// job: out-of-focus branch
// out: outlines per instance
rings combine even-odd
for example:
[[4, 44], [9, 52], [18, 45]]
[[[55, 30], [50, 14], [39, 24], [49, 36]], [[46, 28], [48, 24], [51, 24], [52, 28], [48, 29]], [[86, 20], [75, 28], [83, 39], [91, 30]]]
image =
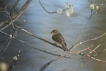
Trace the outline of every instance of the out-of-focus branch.
[[95, 50], [99, 48], [101, 44], [98, 45], [98, 46], [89, 52], [90, 55], [92, 53], [97, 51]]
[[[41, 6], [47, 13], [52, 14], [57, 13], [57, 11], [53, 12], [49, 12], [42, 4], [40, 0], [39, 1], [39, 3]], [[65, 8], [67, 9], [63, 9], [63, 11], [65, 11], [70, 8]]]
[[13, 38], [16, 38], [14, 37], [18, 34], [16, 34], [17, 30], [16, 30], [12, 33], [12, 37], [11, 37], [6, 45], [3, 50], [0, 51], [0, 55], [5, 51], [10, 44]]
[[[94, 41], [106, 35], [106, 33], [105, 33], [101, 35], [92, 39], [88, 39], [82, 42], [81, 42], [78, 44], [74, 46], [73, 47], [70, 51], [69, 53], [77, 47], [82, 44], [83, 44], [87, 42]], [[29, 34], [32, 36], [35, 36], [31, 33], [30, 33], [26, 30], [16, 25], [14, 26]], [[89, 48], [93, 46], [90, 46], [90, 47], [77, 52], [74, 52], [78, 54], [79, 54], [84, 51], [89, 49]], [[98, 48], [100, 46], [98, 45], [96, 48]], [[96, 50], [95, 48], [93, 51]]]
[[11, 10], [10, 15], [12, 17], [14, 11], [17, 5], [20, 0], [16, 0], [15, 4], [14, 5]]
[[[12, 18], [12, 20], [15, 16], [13, 14], [14, 11], [19, 1], [20, 0], [17, 0], [11, 10], [10, 15], [8, 12], [8, 16], [9, 14]], [[11, 22], [10, 21], [8, 17], [6, 20], [1, 22], [0, 24], [0, 28], [3, 24], [7, 23]], [[5, 12], [4, 11], [6, 12], [6, 9], [8, 5], [6, 5], [5, 8], [0, 8], [1, 12]], [[19, 21], [24, 22], [18, 19], [15, 21]], [[10, 5], [10, 4], [9, 3], [9, 5]]]
[[92, 47], [93, 47], [93, 44], [88, 47], [79, 51], [76, 51], [77, 54], [81, 53], [88, 50]]
[[39, 1], [39, 2], [41, 6], [46, 12], [50, 14], [56, 13], [58, 12], [50, 12], [47, 10], [46, 9], [42, 4], [40, 1], [40, 0]]
[[0, 55], [5, 51], [10, 44], [12, 40], [13, 39], [10, 39], [7, 44], [4, 48], [4, 49], [0, 51]]
[[0, 56], [0, 59], [8, 63], [12, 63], [7, 60]]
[[[12, 38], [15, 39], [17, 41], [22, 43], [26, 45], [35, 49], [43, 52], [54, 56], [61, 56], [61, 55], [50, 52], [37, 48], [21, 40], [16, 38]], [[4, 34], [5, 35], [10, 37], [11, 36], [6, 33], [2, 31], [0, 31], [0, 33]], [[66, 58], [74, 59], [76, 58], [68, 57], [63, 57]]]
[[8, 67], [8, 71], [11, 71], [16, 64], [18, 60], [20, 52], [22, 51], [20, 50], [19, 50], [17, 55], [13, 57], [13, 62], [11, 63], [9, 69]]
[[[12, 18], [10, 14], [6, 9], [10, 4], [9, 4], [3, 9], [4, 8], [0, 8], [4, 10], [1, 10], [0, 12], [5, 12], [8, 16], [8, 20], [10, 20], [10, 22], [13, 28], [14, 31], [16, 29], [14, 28]], [[2, 23], [0, 26], [2, 26], [4, 24]]]
[[[102, 2], [99, 7], [101, 7], [99, 9], [92, 14], [92, 10], [91, 9], [91, 14], [86, 24], [82, 30], [74, 44], [74, 45], [78, 42], [80, 38], [83, 34], [89, 23], [89, 22], [94, 15], [99, 11], [105, 2], [105, 0], [103, 1]], [[90, 3], [93, 3], [91, 2], [93, 1], [89, 0]]]
[[[12, 21], [13, 22], [15, 22], [21, 15], [21, 13], [22, 15], [32, 0], [27, 0], [27, 1], [20, 10], [15, 16], [14, 14], [14, 17]], [[9, 22], [9, 24], [2, 28], [0, 30], [4, 30], [6, 28], [10, 25], [11, 25], [11, 22]], [[8, 22], [7, 21], [7, 23], [8, 23]]]
[[15, 16], [13, 21], [14, 21], [20, 17], [21, 15], [21, 13], [22, 15], [32, 0], [27, 0], [27, 1], [20, 10]]
[[[53, 62], [59, 59], [64, 57], [65, 56], [69, 54], [78, 54], [83, 56], [87, 56], [92, 59], [102, 62], [106, 62], [106, 61], [101, 60], [89, 55], [90, 54], [85, 54], [77, 52], [78, 51], [72, 51], [81, 44], [85, 44], [84, 43], [89, 41], [96, 40], [104, 36], [105, 34], [106, 36], [106, 33], [105, 33], [101, 35], [92, 39], [89, 39], [79, 43], [74, 46], [73, 47], [71, 50], [60, 56], [50, 61], [43, 65], [39, 71], [42, 71]], [[87, 48], [83, 49], [85, 51]], [[89, 49], [89, 46], [88, 48]], [[81, 50], [81, 52], [82, 52], [82, 51]]]
[[52, 45], [57, 47], [61, 49], [62, 49], [62, 47], [55, 44], [49, 41], [37, 36], [38, 35], [35, 35], [22, 28], [16, 25], [14, 26], [19, 29], [28, 34], [41, 40]]
[[106, 47], [105, 49], [94, 55], [93, 54], [93, 58], [95, 56], [97, 56], [101, 54], [105, 51], [106, 51]]
[[106, 33], [105, 33], [101, 35], [92, 39], [88, 39], [75, 45], [73, 47], [70, 51], [74, 50], [76, 47], [80, 45], [90, 41], [94, 41], [106, 35]]
[[[0, 12], [6, 12], [7, 16], [8, 14], [8, 13], [6, 9], [10, 4], [9, 4], [4, 7], [6, 8], [0, 8]], [[6, 20], [2, 22], [1, 21], [0, 26], [1, 26], [8, 21]], [[9, 20], [9, 19], [8, 18], [8, 20]]]

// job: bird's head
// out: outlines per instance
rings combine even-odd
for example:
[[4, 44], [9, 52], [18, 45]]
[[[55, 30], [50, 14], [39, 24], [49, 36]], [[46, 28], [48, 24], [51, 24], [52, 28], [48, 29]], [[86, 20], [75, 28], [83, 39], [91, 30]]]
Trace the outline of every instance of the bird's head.
[[52, 30], [51, 34], [52, 32], [52, 36], [53, 35], [60, 33], [58, 30]]

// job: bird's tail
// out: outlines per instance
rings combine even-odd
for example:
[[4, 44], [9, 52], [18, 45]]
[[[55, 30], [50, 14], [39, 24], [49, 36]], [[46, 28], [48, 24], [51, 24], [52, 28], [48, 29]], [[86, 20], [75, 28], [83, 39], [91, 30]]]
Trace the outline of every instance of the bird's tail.
[[68, 51], [68, 49], [66, 45], [62, 45], [62, 49], [65, 51]]

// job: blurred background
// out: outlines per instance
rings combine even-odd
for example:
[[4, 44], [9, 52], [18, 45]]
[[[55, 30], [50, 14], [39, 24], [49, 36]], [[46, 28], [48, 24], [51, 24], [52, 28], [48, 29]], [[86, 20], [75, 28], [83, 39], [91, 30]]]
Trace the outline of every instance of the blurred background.
[[[74, 44], [78, 37], [80, 33], [86, 24], [90, 16], [91, 11], [89, 7], [90, 3], [89, 4], [88, 0], [41, 0], [42, 3], [45, 8], [50, 12], [58, 11], [56, 10], [59, 8], [65, 9], [66, 7], [65, 3], [68, 2], [74, 7], [74, 14], [73, 14], [69, 17], [66, 16], [64, 11], [62, 14], [56, 14], [58, 13], [52, 14], [48, 14], [40, 5], [38, 0], [32, 0], [32, 1], [26, 10], [19, 18], [21, 20], [25, 20], [25, 22], [24, 23], [18, 22], [17, 21], [13, 23], [27, 30], [32, 33], [49, 41], [53, 42], [51, 37], [52, 37], [51, 33], [50, 32], [54, 29], [55, 29], [59, 30], [62, 34], [67, 44], [68, 48], [69, 48]], [[39, 70], [44, 64], [53, 59], [57, 57], [34, 49], [23, 44], [15, 40], [12, 40], [11, 44], [9, 46], [6, 50], [1, 56], [7, 60], [12, 61], [13, 57], [17, 55], [18, 49], [19, 51], [22, 47], [22, 50], [16, 66], [14, 67], [12, 71], [39, 71]], [[89, 39], [99, 36], [106, 32], [106, 3], [105, 3], [98, 13], [93, 16], [90, 21], [85, 31], [77, 43]], [[71, 71], [76, 71], [80, 66], [84, 64], [84, 59], [79, 59], [84, 57], [81, 57], [83, 56], [72, 54], [71, 54], [67, 56], [69, 56], [74, 58], [76, 59], [69, 59], [63, 58], [54, 62], [45, 69], [44, 71], [61, 71], [64, 69], [68, 69]], [[63, 54], [66, 53], [62, 50], [42, 41], [27, 34], [19, 30], [18, 29], [18, 33], [17, 38], [22, 40], [36, 47], [50, 52], [59, 54]], [[99, 62], [91, 59], [88, 64], [87, 66], [80, 70], [78, 71], [105, 71], [106, 69], [106, 63]], [[106, 47], [106, 36], [103, 37], [95, 41], [92, 41], [79, 46], [79, 47], [76, 48], [76, 50], [80, 50], [89, 46], [92, 44], [94, 45], [93, 49], [94, 48], [99, 44], [101, 44], [100, 48], [97, 51], [98, 53]], [[11, 3], [11, 5], [7, 7], [9, 13], [16, 0], [0, 0], [0, 7], [3, 8], [8, 4]], [[22, 7], [27, 0], [20, 0], [15, 10], [15, 12], [18, 12], [21, 7]], [[0, 11], [0, 22], [1, 22], [7, 18], [7, 16], [5, 13], [1, 13]], [[12, 27], [9, 27], [4, 30], [3, 31], [9, 34], [13, 33], [12, 32]], [[106, 56], [105, 52], [96, 58], [98, 58], [104, 60], [106, 60]], [[95, 5], [99, 5], [101, 4], [103, 0], [93, 0], [93, 2]], [[8, 38], [8, 37], [0, 33], [0, 41], [1, 41]], [[7, 42], [0, 44], [0, 51], [5, 46]], [[3, 61], [1, 60], [0, 60], [1, 63]]]

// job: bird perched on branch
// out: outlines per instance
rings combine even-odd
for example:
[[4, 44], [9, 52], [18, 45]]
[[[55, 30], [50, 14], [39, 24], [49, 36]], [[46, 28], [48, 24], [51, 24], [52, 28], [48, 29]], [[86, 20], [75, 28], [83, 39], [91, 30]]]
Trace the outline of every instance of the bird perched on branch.
[[61, 33], [57, 30], [54, 30], [50, 33], [52, 33], [52, 38], [55, 43], [61, 45], [63, 50], [66, 51], [68, 51], [68, 49], [65, 41]]

